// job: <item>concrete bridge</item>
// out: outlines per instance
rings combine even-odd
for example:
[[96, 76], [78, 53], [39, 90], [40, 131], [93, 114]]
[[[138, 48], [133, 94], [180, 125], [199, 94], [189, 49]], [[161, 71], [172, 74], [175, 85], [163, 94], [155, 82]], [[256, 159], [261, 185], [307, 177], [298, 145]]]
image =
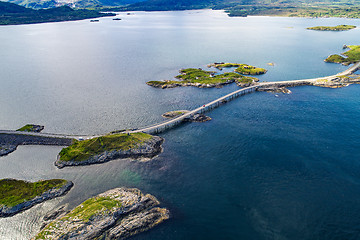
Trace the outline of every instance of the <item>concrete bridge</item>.
[[340, 73], [334, 75], [323, 77], [310, 79], [296, 80], [283, 81], [271, 82], [261, 82], [256, 85], [237, 90], [202, 106], [197, 108], [182, 115], [174, 118], [170, 120], [166, 121], [150, 126], [144, 128], [131, 131], [126, 131], [126, 133], [130, 133], [143, 132], [151, 134], [158, 133], [164, 131], [173, 127], [181, 123], [184, 119], [192, 116], [196, 114], [205, 112], [218, 106], [222, 104], [232, 100], [240, 96], [254, 92], [260, 88], [277, 87], [291, 87], [305, 85], [312, 85], [320, 80], [332, 80], [337, 78], [340, 76], [345, 76], [350, 75], [354, 73], [360, 69], [360, 61], [346, 70]]
[[[312, 85], [319, 80], [332, 80], [341, 76], [351, 75], [360, 69], [360, 61], [343, 72], [331, 76], [309, 79], [284, 81], [270, 82], [261, 82], [256, 85], [237, 90], [213, 101], [186, 113], [182, 115], [169, 120], [139, 129], [130, 131], [126, 131], [123, 133], [130, 133], [143, 132], [151, 134], [158, 133], [164, 131], [182, 123], [184, 119], [192, 116], [196, 114], [206, 112], [238, 97], [254, 92], [260, 88], [275, 87], [291, 87], [303, 85]], [[97, 136], [75, 135], [59, 134], [43, 133], [23, 132], [7, 130], [0, 130], [0, 144], [2, 144], [2, 139], [11, 139], [15, 142], [19, 142], [19, 144], [33, 144], [56, 145], [69, 145], [73, 139], [80, 140], [92, 138]]]

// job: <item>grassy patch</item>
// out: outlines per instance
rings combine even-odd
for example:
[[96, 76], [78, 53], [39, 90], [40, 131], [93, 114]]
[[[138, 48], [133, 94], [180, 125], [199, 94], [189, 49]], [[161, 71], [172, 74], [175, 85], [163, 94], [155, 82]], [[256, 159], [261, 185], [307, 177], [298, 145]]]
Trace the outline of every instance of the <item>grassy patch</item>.
[[33, 124], [28, 124], [24, 126], [23, 127], [16, 130], [16, 131], [20, 131], [31, 132], [33, 130], [34, 126]]
[[64, 219], [78, 219], [83, 221], [87, 221], [97, 214], [112, 210], [114, 208], [120, 208], [121, 206], [121, 202], [116, 200], [114, 200], [109, 197], [95, 197], [87, 200], [77, 207], [64, 217]]
[[45, 180], [32, 183], [26, 181], [11, 179], [2, 179], [0, 182], [0, 205], [5, 205], [8, 207], [12, 207], [23, 202], [30, 200], [37, 196], [38, 196], [47, 191], [54, 188], [60, 188], [68, 182], [66, 180], [58, 179]]
[[235, 71], [242, 74], [251, 75], [259, 75], [264, 74], [268, 71], [266, 69], [262, 68], [260, 68], [245, 64], [241, 64], [238, 68], [235, 69]]
[[360, 45], [349, 45], [351, 46], [346, 46], [351, 50], [346, 51], [346, 52], [342, 54], [346, 56], [347, 57], [343, 57], [337, 54], [331, 55], [327, 58], [326, 57], [325, 62], [339, 63], [348, 64], [354, 63], [360, 61]]
[[332, 27], [330, 26], [319, 26], [306, 28], [309, 30], [326, 31], [343, 31], [350, 30], [356, 28], [356, 26], [350, 25], [340, 25]]
[[96, 216], [110, 214], [108, 213], [114, 212], [114, 209], [118, 209], [122, 207], [122, 202], [118, 200], [114, 199], [110, 197], [94, 197], [85, 201], [63, 217], [51, 223], [44, 228], [34, 239], [52, 239], [54, 232], [58, 232], [56, 231], [62, 228], [61, 227], [64, 222], [71, 222], [84, 223], [88, 222], [92, 218]]
[[267, 72], [267, 70], [263, 68], [260, 68], [246, 64], [232, 63], [213, 63], [215, 64], [210, 64], [207, 66], [217, 68], [221, 70], [224, 68], [227, 68], [236, 67], [235, 72], [248, 75], [258, 75], [263, 74]]
[[134, 133], [129, 135], [125, 134], [118, 134], [108, 135], [86, 140], [82, 141], [76, 141], [70, 146], [62, 149], [60, 153], [60, 161], [82, 161], [86, 160], [92, 156], [99, 154], [105, 151], [118, 150], [128, 150], [132, 148], [136, 147], [143, 143], [143, 142], [152, 138], [152, 136], [148, 134], [142, 133]]

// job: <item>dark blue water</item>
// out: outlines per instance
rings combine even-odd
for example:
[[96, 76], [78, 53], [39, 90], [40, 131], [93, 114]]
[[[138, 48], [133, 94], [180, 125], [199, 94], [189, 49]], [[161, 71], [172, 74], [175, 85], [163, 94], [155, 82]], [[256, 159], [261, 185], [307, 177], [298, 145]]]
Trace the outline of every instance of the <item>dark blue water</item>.
[[[0, 220], [0, 239], [29, 239], [39, 229], [41, 216], [55, 206], [66, 203], [73, 207], [88, 198], [109, 189], [122, 186], [135, 187], [154, 195], [171, 211], [172, 218], [156, 228], [132, 238], [137, 240], [154, 239], [287, 239], [291, 240], [316, 239], [360, 239], [360, 85], [353, 85], [345, 88], [333, 89], [314, 87], [295, 87], [290, 95], [258, 92], [237, 99], [207, 113], [214, 120], [204, 123], [188, 123], [160, 135], [166, 139], [163, 154], [150, 162], [141, 162], [122, 160], [87, 167], [56, 169], [53, 163], [61, 147], [23, 146], [9, 156], [0, 158], [0, 178], [10, 177], [31, 180], [59, 177], [74, 181], [75, 187], [65, 197], [40, 205], [12, 218]], [[228, 18], [221, 13], [195, 12], [146, 13], [120, 27], [112, 21], [101, 20], [99, 25], [92, 25], [86, 21], [67, 23], [0, 28], [11, 35], [0, 35], [12, 49], [1, 49], [8, 65], [0, 74], [3, 86], [0, 97], [3, 112], [0, 116], [2, 128], [13, 128], [27, 121], [44, 122], [53, 131], [98, 133], [126, 126], [142, 126], [162, 119], [158, 116], [166, 110], [191, 109], [236, 89], [235, 85], [214, 89], [181, 88], [165, 90], [150, 88], [143, 83], [147, 80], [167, 78], [174, 75], [179, 68], [188, 66], [203, 67], [210, 62], [222, 59], [267, 67], [269, 71], [262, 79], [267, 81], [305, 78], [329, 75], [342, 71], [344, 66], [322, 63], [323, 56], [340, 51], [343, 43], [358, 41], [357, 30], [341, 33], [310, 32], [303, 29], [308, 26], [348, 23], [358, 24], [359, 20], [278, 18]], [[59, 63], [55, 66], [44, 60], [47, 54], [27, 49], [31, 54], [21, 59], [11, 54], [19, 45], [10, 42], [11, 36], [36, 33], [43, 37], [51, 31], [59, 31], [48, 48], [40, 44], [47, 53], [59, 51], [63, 56], [48, 55]], [[73, 38], [73, 42], [65, 41], [63, 34], [68, 31], [93, 38]], [[43, 69], [38, 66], [31, 68], [31, 57], [49, 65]], [[36, 45], [41, 38], [26, 38], [18, 41]], [[132, 43], [148, 50], [131, 57], [139, 48], [130, 49]], [[16, 60], [25, 64], [25, 69], [16, 71], [20, 67], [8, 63]], [[82, 41], [93, 44], [94, 52], [87, 51]], [[134, 65], [110, 64], [116, 62], [142, 63], [141, 67]], [[149, 40], [164, 41], [152, 49]], [[99, 62], [88, 56], [93, 54], [102, 58]], [[275, 68], [266, 66], [266, 62], [276, 62]], [[123, 39], [124, 46], [117, 45], [115, 40]], [[76, 67], [74, 59], [82, 59]], [[87, 58], [70, 51], [86, 54]], [[95, 37], [107, 43], [93, 41]], [[92, 59], [97, 63], [91, 64], [86, 59]], [[243, 38], [240, 31], [248, 31]], [[128, 48], [129, 53], [118, 52]], [[138, 37], [138, 42], [131, 42]], [[249, 50], [249, 46], [257, 47]]]

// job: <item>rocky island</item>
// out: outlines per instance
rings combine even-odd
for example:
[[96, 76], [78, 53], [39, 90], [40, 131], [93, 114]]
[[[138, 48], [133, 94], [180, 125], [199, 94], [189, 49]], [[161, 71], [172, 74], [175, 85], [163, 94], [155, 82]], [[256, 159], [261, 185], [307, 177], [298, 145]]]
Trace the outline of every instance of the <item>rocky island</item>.
[[62, 149], [58, 156], [57, 160], [55, 164], [59, 169], [67, 166], [74, 166], [95, 164], [107, 162], [114, 159], [127, 158], [152, 158], [159, 154], [162, 150], [161, 145], [163, 143], [164, 139], [158, 136], [154, 136], [141, 132], [139, 133], [134, 133], [128, 134], [124, 133], [116, 134], [111, 134], [81, 141], [76, 141], [68, 147]]
[[160, 203], [155, 197], [149, 194], [144, 195], [140, 190], [128, 188], [116, 188], [96, 196], [87, 200], [65, 215], [59, 217], [41, 230], [33, 239], [101, 239], [123, 239], [152, 228], [169, 218], [169, 210], [157, 207]]
[[336, 54], [331, 55], [324, 60], [325, 62], [336, 63], [340, 63], [344, 65], [349, 65], [360, 61], [360, 45], [345, 45], [344, 47], [350, 49], [342, 54], [343, 56]]
[[[203, 122], [210, 121], [211, 119], [210, 117], [203, 114], [195, 114], [192, 116], [188, 117], [183, 120], [185, 122]], [[190, 111], [186, 110], [176, 110], [178, 111], [173, 111], [167, 112], [161, 115], [165, 118], [174, 118], [182, 115]]]
[[335, 26], [332, 26], [334, 27], [328, 26], [320, 26], [305, 28], [309, 30], [324, 31], [345, 31], [350, 30], [356, 28], [356, 26], [350, 25], [339, 25]]
[[41, 132], [44, 128], [44, 126], [32, 124], [28, 124], [24, 126], [23, 127], [16, 130], [16, 131], [31, 132]]
[[71, 181], [67, 181], [62, 179], [58, 179], [44, 180], [32, 183], [25, 181], [13, 179], [2, 179], [0, 182], [0, 217], [7, 217], [12, 216], [18, 213], [30, 208], [35, 205], [40, 203], [63, 195], [69, 191], [72, 188], [73, 184]]
[[256, 78], [252, 77], [244, 76], [235, 72], [230, 72], [219, 74], [214, 71], [206, 71], [199, 68], [189, 68], [187, 69], [183, 69], [179, 71], [180, 75], [174, 77], [179, 80], [152, 81], [147, 82], [148, 85], [159, 88], [171, 88], [183, 86], [193, 86], [201, 88], [209, 88], [218, 87], [235, 82], [240, 86], [244, 87], [249, 86], [255, 82], [260, 81]]

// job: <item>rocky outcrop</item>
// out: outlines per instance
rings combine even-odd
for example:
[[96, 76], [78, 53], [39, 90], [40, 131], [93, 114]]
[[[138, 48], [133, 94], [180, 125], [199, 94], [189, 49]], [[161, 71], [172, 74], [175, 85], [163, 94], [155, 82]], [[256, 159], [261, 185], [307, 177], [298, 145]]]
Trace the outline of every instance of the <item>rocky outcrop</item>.
[[270, 87], [266, 88], [259, 88], [258, 91], [264, 91], [274, 93], [280, 93], [291, 94], [291, 91], [288, 89], [284, 87]]
[[203, 114], [195, 114], [192, 116], [184, 119], [185, 122], [203, 122], [210, 121], [211, 119], [211, 118]]
[[23, 127], [17, 130], [17, 131], [32, 132], [37, 132], [37, 133], [41, 132], [44, 128], [44, 126], [40, 125], [32, 124], [28, 124]]
[[140, 190], [127, 188], [116, 188], [96, 196], [87, 200], [70, 212], [47, 225], [34, 239], [97, 239], [124, 239], [135, 234], [145, 231], [155, 226], [169, 218], [169, 210], [157, 207], [160, 203], [155, 197], [149, 194], [144, 195]]
[[173, 111], [167, 112], [163, 114], [162, 113], [162, 117], [167, 118], [172, 118], [177, 117], [186, 113], [190, 111], [187, 110], [176, 110], [178, 111]]
[[73, 184], [71, 181], [69, 181], [61, 187], [59, 188], [54, 188], [47, 191], [42, 194], [41, 195], [29, 200], [16, 205], [12, 207], [8, 207], [5, 205], [0, 205], [0, 217], [9, 217], [30, 208], [35, 205], [54, 198], [61, 196], [65, 194], [72, 188]]
[[17, 146], [18, 145], [7, 145], [3, 144], [5, 145], [0, 144], [0, 157], [3, 156], [4, 156], [16, 150]]
[[105, 151], [100, 154], [95, 155], [90, 157], [86, 160], [82, 161], [61, 161], [59, 155], [55, 163], [58, 168], [62, 168], [68, 166], [75, 166], [86, 165], [97, 164], [107, 162], [114, 159], [131, 158], [137, 159], [138, 158], [152, 158], [159, 154], [162, 150], [161, 144], [163, 143], [164, 139], [158, 136], [152, 136], [152, 138], [140, 144], [136, 147], [131, 148], [128, 150], [119, 150]]
[[351, 75], [347, 76], [341, 76], [335, 77], [332, 79], [321, 79], [314, 82], [313, 85], [316, 86], [332, 88], [338, 88], [345, 87], [351, 84], [358, 83], [360, 83], [360, 76], [358, 75]]
[[220, 83], [208, 84], [196, 83], [192, 83], [188, 82], [184, 83], [180, 82], [181, 81], [175, 83], [175, 82], [172, 81], [171, 83], [167, 84], [163, 82], [155, 83], [151, 82], [147, 82], [148, 85], [153, 87], [165, 89], [166, 88], [184, 87], [188, 86], [192, 86], [200, 88], [209, 88], [220, 87], [234, 82], [236, 80], [228, 80], [228, 81]]

